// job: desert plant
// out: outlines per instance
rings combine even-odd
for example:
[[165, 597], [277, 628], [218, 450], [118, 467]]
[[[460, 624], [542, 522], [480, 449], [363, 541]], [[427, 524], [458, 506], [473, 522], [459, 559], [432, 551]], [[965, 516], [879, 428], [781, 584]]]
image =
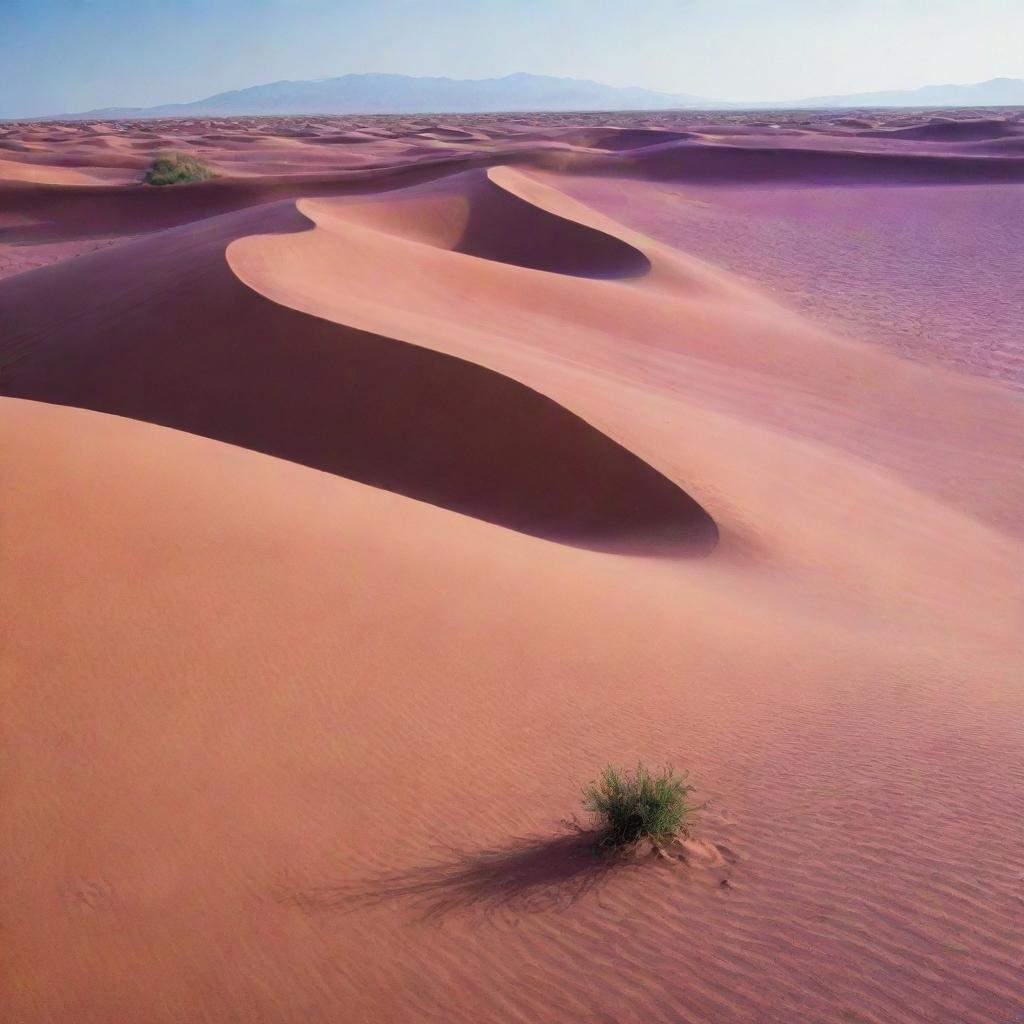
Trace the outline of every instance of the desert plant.
[[147, 184], [159, 186], [206, 180], [215, 177], [214, 171], [193, 156], [180, 153], [170, 153], [157, 158], [147, 172], [144, 180]]
[[598, 819], [602, 830], [601, 845], [619, 847], [630, 845], [646, 839], [660, 846], [688, 832], [690, 815], [696, 809], [688, 802], [694, 787], [687, 783], [685, 774], [677, 775], [670, 766], [651, 771], [639, 762], [633, 772], [610, 765], [605, 768], [598, 779], [583, 787], [583, 807]]

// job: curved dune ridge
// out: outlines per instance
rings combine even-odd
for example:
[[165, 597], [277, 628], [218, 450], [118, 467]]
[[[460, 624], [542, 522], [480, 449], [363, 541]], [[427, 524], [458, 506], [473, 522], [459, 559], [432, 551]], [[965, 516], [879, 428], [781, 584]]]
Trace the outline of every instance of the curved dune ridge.
[[[278, 456], [541, 537], [603, 549], [655, 549], [702, 555], [714, 547], [718, 534], [712, 518], [674, 482], [568, 409], [516, 380], [467, 360], [284, 308], [240, 284], [223, 259], [230, 240], [257, 233], [303, 231], [309, 224], [288, 202], [208, 221], [202, 228], [178, 229], [0, 285], [0, 297], [13, 327], [0, 358], [5, 394], [110, 412], [173, 427]], [[438, 245], [448, 236], [456, 251], [583, 273], [611, 275], [646, 258], [620, 240], [551, 215], [486, 183], [487, 201], [474, 191], [449, 193], [439, 206], [428, 192], [424, 223]], [[487, 248], [481, 220], [494, 211], [499, 224], [496, 247]], [[525, 240], [533, 236], [541, 248], [535, 260]], [[504, 233], [515, 240], [510, 251], [499, 247]]]
[[650, 271], [651, 263], [643, 252], [617, 237], [547, 209], [513, 191], [506, 178], [498, 182], [499, 168], [488, 171], [467, 171], [397, 193], [368, 197], [365, 201], [330, 208], [349, 221], [408, 240], [413, 240], [465, 255], [529, 269], [575, 276], [612, 279], [638, 277]]
[[[945, 501], [961, 503], [970, 489], [922, 472], [922, 457], [885, 445], [877, 424], [885, 420], [924, 447], [965, 442], [965, 430], [919, 403], [914, 380], [922, 371], [872, 349], [812, 330], [727, 274], [656, 243], [519, 170], [503, 167], [454, 176], [450, 186], [463, 188], [477, 176], [545, 210], [616, 237], [644, 253], [653, 266], [649, 273], [625, 282], [546, 273], [465, 255], [423, 240], [431, 202], [420, 208], [416, 197], [433, 197], [432, 187], [390, 194], [380, 207], [347, 198], [301, 200], [297, 206], [315, 225], [314, 230], [240, 237], [227, 248], [228, 264], [245, 284], [277, 304], [331, 322], [458, 356], [513, 378], [568, 406], [690, 491], [690, 481], [702, 475], [702, 448], [678, 443], [690, 430], [680, 422], [673, 444], [651, 445], [650, 432], [663, 430], [665, 408], [649, 392], [668, 389], [661, 399], [676, 408], [675, 387], [659, 366], [681, 359], [688, 392], [718, 408], [743, 397], [752, 365], [772, 379], [759, 414], [785, 430], [802, 432], [872, 460], [893, 460], [891, 467]], [[1005, 424], [996, 418], [970, 435], [979, 452], [1013, 454], [1018, 448], [1010, 409]], [[1022, 486], [1007, 465], [1003, 498], [975, 511], [1003, 525], [1018, 521], [1012, 505]], [[930, 388], [960, 392], [956, 401], [972, 402], [969, 385], [929, 379]], [[851, 409], [847, 401], [852, 379], [872, 380]], [[628, 409], [632, 386], [645, 394], [641, 413]], [[814, 374], [815, 398], [793, 376]], [[734, 368], [727, 385], [717, 378], [715, 366]], [[557, 325], [558, 357], [552, 359], [550, 334]], [[980, 474], [992, 474], [993, 466], [978, 462]], [[833, 402], [844, 410], [839, 418], [828, 410]], [[388, 208], [387, 231], [378, 229]]]

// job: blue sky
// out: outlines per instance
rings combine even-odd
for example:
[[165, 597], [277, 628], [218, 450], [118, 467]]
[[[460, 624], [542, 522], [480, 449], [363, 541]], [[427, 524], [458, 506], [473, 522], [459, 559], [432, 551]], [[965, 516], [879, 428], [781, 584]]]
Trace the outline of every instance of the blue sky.
[[142, 105], [193, 100], [220, 91], [282, 79], [324, 78], [354, 72], [381, 71], [466, 78], [499, 76], [517, 71], [570, 76], [729, 100], [767, 100], [1024, 75], [1024, 0], [363, 0], [0, 0], [0, 116], [26, 116], [114, 105]]

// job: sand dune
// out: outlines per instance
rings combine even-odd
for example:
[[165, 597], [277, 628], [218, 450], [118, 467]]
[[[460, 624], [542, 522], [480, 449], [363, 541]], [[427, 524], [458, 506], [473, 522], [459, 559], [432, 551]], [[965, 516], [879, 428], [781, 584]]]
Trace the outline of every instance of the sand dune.
[[923, 140], [930, 141], [973, 141], [1003, 138], [1012, 135], [1020, 135], [1019, 124], [999, 118], [944, 119], [937, 118], [926, 124], [914, 125], [864, 133], [881, 137]]
[[442, 249], [533, 270], [577, 276], [609, 279], [641, 276], [650, 270], [650, 260], [639, 250], [613, 234], [606, 233], [536, 204], [518, 193], [509, 181], [521, 181], [504, 170], [500, 181], [480, 170], [449, 176], [435, 184], [364, 203], [317, 208], [325, 212], [342, 209], [346, 219], [401, 238], [410, 238]]
[[645, 148], [649, 146], [686, 139], [700, 138], [696, 133], [683, 131], [669, 131], [653, 128], [593, 127], [559, 131], [556, 137], [558, 141], [576, 146], [614, 152]]
[[[455, 118], [441, 125], [401, 117], [284, 119], [217, 119], [55, 126], [12, 125], [0, 137], [6, 155], [0, 165], [0, 221], [12, 212], [34, 220], [33, 229], [0, 230], [0, 264], [36, 266], [39, 260], [22, 252], [25, 246], [154, 231], [280, 199], [376, 193], [449, 176], [453, 172], [504, 164], [575, 174], [705, 185], [775, 182], [784, 187], [814, 183], [854, 184], [1019, 182], [1024, 176], [1024, 158], [1014, 147], [1024, 136], [1020, 118], [964, 118], [925, 124], [901, 116], [873, 122], [874, 128], [860, 129], [827, 113], [780, 116], [780, 122], [753, 121], [746, 115], [722, 115], [710, 124], [691, 114], [637, 116], [628, 124], [610, 125], [598, 115]], [[136, 186], [152, 158], [171, 150], [191, 151], [210, 164], [219, 178], [170, 193]], [[898, 134], [920, 129], [927, 133], [921, 138]]]
[[110, 167], [90, 167], [86, 166], [72, 167], [61, 166], [48, 163], [34, 163], [0, 159], [0, 179], [11, 181], [28, 182], [50, 185], [99, 184], [106, 182], [113, 184], [138, 181], [142, 173]]
[[[236, 235], [303, 227], [292, 204], [207, 221], [204, 229], [169, 232], [7, 284], [0, 294], [10, 314], [8, 342], [1, 356], [6, 393], [132, 416], [260, 450], [522, 530], [581, 543], [603, 545], [654, 539], [704, 550], [715, 542], [715, 525], [686, 494], [625, 449], [543, 395], [475, 364], [282, 309], [252, 293], [233, 278], [223, 258], [226, 245]], [[579, 227], [582, 251], [596, 233]], [[86, 297], [99, 292], [110, 296], [101, 306]]]
[[[527, 271], [423, 245], [419, 199], [434, 190], [368, 200], [303, 200], [298, 205], [319, 230], [238, 240], [228, 251], [229, 261], [242, 280], [275, 301], [314, 316], [468, 358], [551, 395], [685, 485], [694, 452], [685, 447], [670, 460], [649, 441], [647, 418], [666, 415], [653, 404], [654, 395], [667, 390], [671, 405], [678, 375], [685, 375], [689, 392], [705, 408], [746, 421], [751, 415], [789, 433], [829, 443], [869, 461], [879, 461], [947, 501], [970, 503], [973, 512], [1008, 529], [1019, 529], [1018, 503], [1024, 496], [1018, 453], [1019, 402], [964, 379], [932, 373], [809, 327], [726, 275], [626, 230], [562, 194], [505, 168], [488, 174], [546, 209], [615, 235], [641, 251], [653, 264], [652, 272], [629, 281], [605, 281]], [[487, 308], [487, 317], [468, 321], [450, 301], [451, 295], [471, 294]], [[999, 498], [987, 492], [982, 509], [966, 479], [976, 475], [1001, 481]], [[955, 421], [947, 420], [942, 403], [922, 400], [922, 389], [949, 394], [948, 402], [963, 412]], [[365, 218], [380, 222], [379, 204], [391, 211], [392, 231], [363, 230]], [[560, 359], [553, 365], [546, 325], [558, 322]], [[848, 402], [852, 379], [872, 382], [853, 408]], [[629, 387], [637, 388], [649, 410], [639, 414], [625, 398]], [[896, 447], [882, 437], [897, 429], [905, 441]], [[412, 234], [404, 238], [394, 234], [402, 218]], [[965, 446], [965, 459], [950, 459], [950, 448]], [[524, 313], [521, 296], [529, 287], [530, 309]], [[750, 336], [760, 339], [755, 351], [745, 342]], [[814, 378], [813, 394], [806, 393], [808, 374]]]
[[[245, 173], [178, 189], [13, 182], [0, 186], [0, 228], [12, 247], [53, 263], [0, 280], [0, 554], [4, 747], [14, 765], [2, 806], [0, 913], [11, 938], [4, 1016], [23, 1021], [578, 1021], [983, 1024], [1014, 1017], [1020, 1004], [1022, 798], [1024, 406], [979, 346], [949, 340], [957, 369], [934, 365], [935, 346], [912, 344], [920, 303], [967, 302], [987, 326], [1011, 317], [1012, 286], [986, 291], [984, 267], [1013, 268], [1016, 189], [1004, 162], [923, 148], [941, 143], [910, 137], [855, 156], [859, 126], [822, 116], [774, 127], [724, 120], [737, 145], [686, 119], [556, 122], [528, 118], [160, 124], [253, 162]], [[561, 822], [577, 808], [579, 786], [606, 762], [642, 759], [690, 768], [706, 807], [684, 864], [602, 862]], [[378, 165], [372, 172], [262, 176], [268, 151], [229, 136], [278, 132], [295, 159], [350, 130]], [[987, 237], [1000, 260], [905, 289], [915, 263], [934, 268], [952, 227]], [[71, 146], [92, 133], [143, 134], [124, 126], [13, 129], [29, 145]], [[825, 280], [810, 310], [793, 297], [802, 258]], [[890, 333], [879, 332], [871, 295], [888, 296]], [[856, 298], [838, 321], [825, 307], [840, 294]], [[868, 229], [875, 241], [850, 249], [851, 232]]]

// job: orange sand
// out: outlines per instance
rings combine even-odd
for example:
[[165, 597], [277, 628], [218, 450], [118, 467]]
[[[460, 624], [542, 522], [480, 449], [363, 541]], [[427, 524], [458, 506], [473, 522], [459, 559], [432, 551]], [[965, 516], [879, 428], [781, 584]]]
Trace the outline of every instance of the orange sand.
[[[494, 1021], [991, 1023], [1020, 1013], [1024, 916], [1024, 751], [1022, 722], [1024, 404], [1007, 384], [903, 356], [780, 303], [755, 282], [776, 270], [751, 261], [745, 278], [637, 228], [663, 198], [665, 148], [715, 152], [674, 127], [506, 124], [529, 159], [509, 158], [492, 119], [418, 127], [433, 146], [475, 146], [485, 158], [413, 175], [394, 154], [405, 130], [393, 119], [358, 145], [382, 165], [376, 178], [317, 177], [289, 183], [259, 171], [174, 189], [17, 183], [0, 190], [0, 225], [24, 251], [115, 238], [118, 244], [0, 280], [0, 555], [5, 783], [0, 908], [8, 942], [3, 1017], [26, 1022]], [[638, 862], [609, 869], [559, 822], [577, 810], [579, 789], [607, 760], [686, 766], [707, 801], [687, 863]], [[796, 155], [787, 174], [817, 174], [835, 156], [835, 194], [892, 173], [915, 178], [908, 199], [933, 195], [932, 166], [966, 174], [950, 145], [978, 145], [975, 127], [949, 144], [884, 126], [818, 128], [817, 156]], [[778, 138], [754, 130], [730, 151], [721, 202], [775, 165]], [[638, 183], [628, 217], [599, 185], [611, 176]], [[17, 141], [46, 153], [58, 128], [26, 126]], [[837, 139], [846, 131], [868, 155], [849, 162]], [[997, 180], [1005, 162], [969, 172]]]

